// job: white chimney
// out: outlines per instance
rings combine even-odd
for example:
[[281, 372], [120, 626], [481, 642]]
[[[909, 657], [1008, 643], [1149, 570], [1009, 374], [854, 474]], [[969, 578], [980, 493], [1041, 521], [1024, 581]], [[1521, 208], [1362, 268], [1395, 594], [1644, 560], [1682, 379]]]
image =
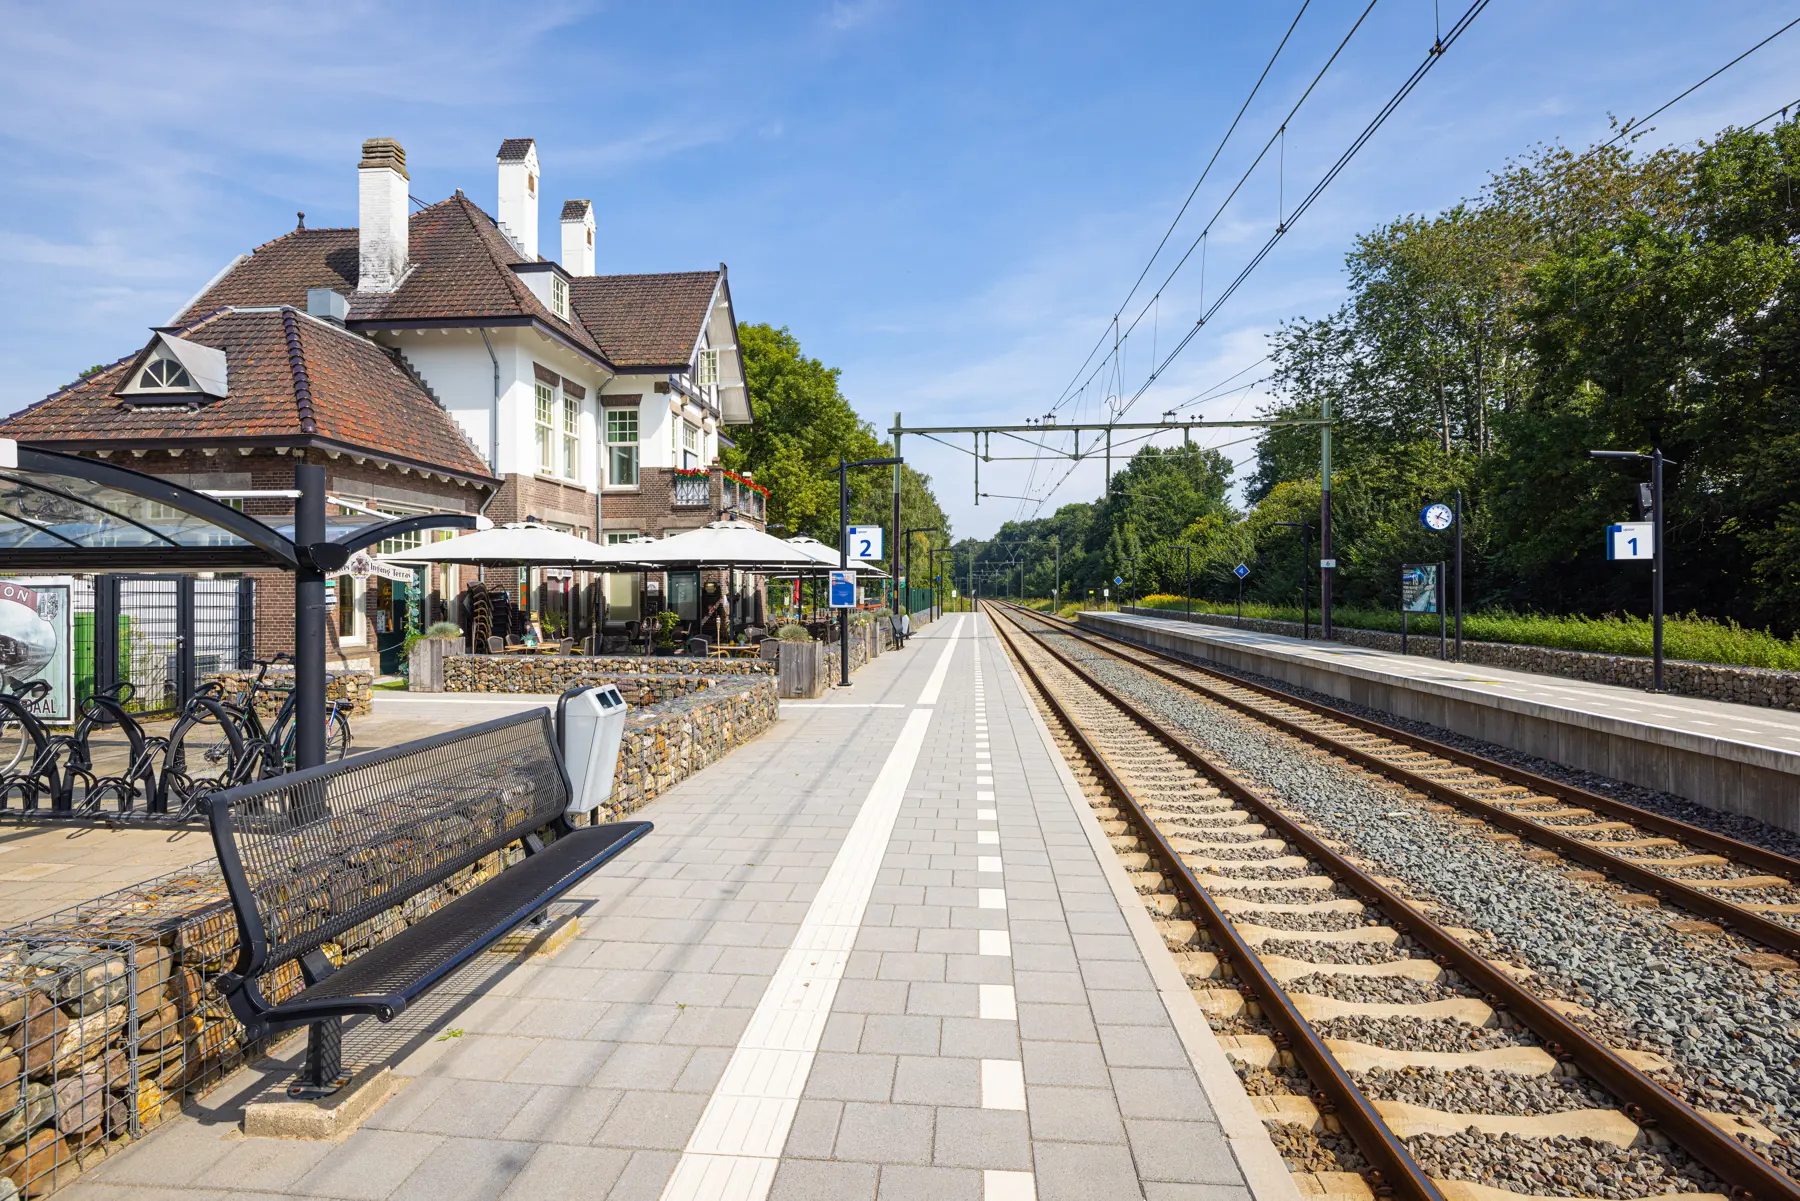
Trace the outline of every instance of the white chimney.
[[409, 177], [406, 170], [404, 150], [396, 140], [376, 137], [363, 143], [363, 156], [359, 166], [359, 209], [360, 255], [358, 290], [372, 292], [392, 292], [408, 268]]
[[498, 220], [521, 249], [527, 261], [535, 262], [539, 259], [538, 224], [539, 165], [534, 138], [512, 138], [504, 140], [497, 155], [498, 173]]
[[562, 208], [561, 223], [562, 252], [561, 265], [574, 277], [592, 276], [595, 272], [595, 221], [590, 200], [567, 200]]

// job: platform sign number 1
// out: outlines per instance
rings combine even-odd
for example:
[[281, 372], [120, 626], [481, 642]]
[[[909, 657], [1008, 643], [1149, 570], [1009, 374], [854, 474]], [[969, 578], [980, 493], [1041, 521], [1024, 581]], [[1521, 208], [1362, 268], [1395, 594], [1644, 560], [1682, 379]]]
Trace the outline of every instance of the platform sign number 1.
[[1612, 560], [1654, 560], [1653, 526], [1652, 522], [1630, 522], [1609, 525], [1607, 529], [1607, 559]]
[[851, 558], [862, 560], [880, 560], [884, 558], [883, 527], [876, 525], [847, 527], [849, 554]]

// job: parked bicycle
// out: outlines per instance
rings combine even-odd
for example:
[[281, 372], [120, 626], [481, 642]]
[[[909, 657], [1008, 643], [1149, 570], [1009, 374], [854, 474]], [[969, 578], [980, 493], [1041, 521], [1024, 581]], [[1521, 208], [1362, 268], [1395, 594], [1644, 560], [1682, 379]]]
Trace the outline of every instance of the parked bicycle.
[[[170, 735], [165, 774], [169, 781], [168, 798], [172, 804], [177, 796], [266, 778], [294, 769], [297, 734], [297, 694], [293, 688], [268, 682], [269, 668], [291, 659], [284, 652], [269, 660], [256, 660], [257, 674], [234, 699], [224, 699], [222, 686], [214, 682], [197, 695]], [[340, 759], [348, 752], [352, 738], [346, 702], [331, 700], [326, 701], [326, 761]], [[286, 695], [271, 721], [265, 726], [258, 703], [260, 697], [279, 693]]]

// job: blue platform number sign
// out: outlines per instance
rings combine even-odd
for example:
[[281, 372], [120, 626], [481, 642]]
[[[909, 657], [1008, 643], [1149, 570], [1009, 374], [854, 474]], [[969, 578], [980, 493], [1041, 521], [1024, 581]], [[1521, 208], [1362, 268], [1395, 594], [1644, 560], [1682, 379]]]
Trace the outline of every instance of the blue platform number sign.
[[1653, 522], [1631, 522], [1609, 525], [1607, 529], [1607, 560], [1654, 560]]
[[1437, 612], [1438, 566], [1433, 564], [1404, 566], [1402, 572], [1402, 607], [1405, 612], [1428, 614]]
[[832, 570], [829, 574], [829, 606], [835, 608], [849, 608], [856, 606], [856, 572], [852, 570]]
[[876, 525], [867, 526], [848, 526], [847, 531], [847, 542], [849, 557], [862, 560], [879, 560], [884, 557], [883, 540], [883, 527]]
[[1234, 575], [1240, 580], [1246, 579], [1250, 571], [1246, 564], [1240, 563], [1234, 569]]
[[1441, 503], [1434, 503], [1427, 506], [1421, 511], [1420, 518], [1423, 526], [1428, 530], [1441, 531], [1448, 529], [1454, 523], [1455, 517], [1454, 510], [1448, 505]]
[[1115, 576], [1113, 582], [1114, 585], [1118, 586], [1122, 586], [1123, 582], [1124, 582], [1122, 576]]

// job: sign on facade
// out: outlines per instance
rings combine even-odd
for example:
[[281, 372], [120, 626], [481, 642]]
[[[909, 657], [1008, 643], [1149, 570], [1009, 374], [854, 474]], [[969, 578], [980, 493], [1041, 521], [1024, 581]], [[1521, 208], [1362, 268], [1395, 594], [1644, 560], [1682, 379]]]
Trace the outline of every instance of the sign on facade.
[[40, 679], [50, 685], [50, 692], [29, 704], [34, 714], [48, 724], [67, 724], [73, 721], [72, 622], [72, 580], [64, 579], [42, 582], [0, 581], [0, 676], [10, 692]]
[[1429, 614], [1438, 612], [1438, 565], [1434, 564], [1402, 566], [1402, 608], [1404, 612]]
[[1607, 560], [1654, 560], [1653, 522], [1630, 522], [1607, 526]]
[[847, 528], [847, 544], [850, 557], [862, 560], [881, 560], [884, 556], [883, 527], [876, 525], [867, 526], [851, 526]]
[[829, 574], [829, 606], [835, 608], [849, 608], [856, 606], [856, 572], [852, 570], [832, 570]]

